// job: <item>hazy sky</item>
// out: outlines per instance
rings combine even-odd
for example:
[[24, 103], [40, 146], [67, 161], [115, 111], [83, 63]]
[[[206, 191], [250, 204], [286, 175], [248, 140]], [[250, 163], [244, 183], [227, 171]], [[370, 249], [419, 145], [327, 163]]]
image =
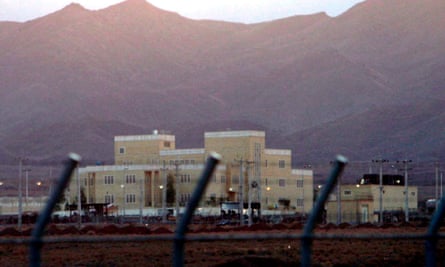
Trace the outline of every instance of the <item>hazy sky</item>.
[[[174, 11], [186, 17], [197, 19], [210, 19], [249, 23], [271, 20], [279, 18], [291, 16], [297, 14], [308, 14], [323, 11], [332, 16], [338, 15], [345, 11], [355, 4], [365, 0], [149, 0], [147, 1], [163, 9]], [[61, 9], [65, 6], [72, 2], [79, 3], [87, 9], [100, 9], [116, 3], [122, 2], [122, 0], [0, 0], [0, 21], [10, 20], [11, 21], [24, 21], [36, 18]]]

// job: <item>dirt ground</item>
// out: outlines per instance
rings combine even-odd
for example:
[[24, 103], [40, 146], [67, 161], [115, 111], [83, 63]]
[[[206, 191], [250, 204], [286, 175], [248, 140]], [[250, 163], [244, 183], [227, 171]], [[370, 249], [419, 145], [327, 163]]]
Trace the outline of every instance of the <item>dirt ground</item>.
[[[45, 244], [42, 250], [42, 266], [172, 266], [173, 252], [173, 242], [168, 240], [158, 241], [82, 243], [78, 242]], [[388, 240], [362, 240], [341, 238], [333, 240], [314, 240], [312, 248], [312, 262], [314, 266], [423, 266], [425, 262], [425, 240], [394, 239]], [[288, 240], [263, 239], [243, 241], [190, 241], [185, 244], [185, 266], [299, 266], [301, 240]], [[68, 237], [79, 236], [97, 237], [115, 235], [130, 237], [145, 235], [172, 235], [173, 226], [130, 226], [108, 225], [102, 226], [86, 225], [80, 231], [73, 226], [57, 226], [51, 225], [47, 231], [47, 235]], [[190, 235], [220, 234], [259, 233], [301, 233], [301, 225], [285, 225], [281, 224], [272, 226], [266, 225], [255, 225], [250, 228], [205, 226], [201, 225], [191, 227]], [[330, 225], [316, 228], [316, 233], [341, 235], [346, 234], [417, 234], [426, 232], [426, 228], [409, 226], [373, 227], [335, 227]], [[0, 244], [0, 266], [28, 266], [28, 246], [24, 244]], [[20, 238], [20, 234], [9, 228], [0, 228], [0, 240]], [[445, 248], [445, 240], [438, 243], [438, 266], [445, 266], [444, 256]], [[30, 229], [26, 229], [21, 235], [29, 234]]]

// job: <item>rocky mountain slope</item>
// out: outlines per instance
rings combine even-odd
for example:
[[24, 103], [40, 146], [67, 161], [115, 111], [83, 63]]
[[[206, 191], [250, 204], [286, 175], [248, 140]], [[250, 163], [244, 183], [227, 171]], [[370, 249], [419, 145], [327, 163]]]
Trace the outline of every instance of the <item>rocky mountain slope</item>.
[[176, 134], [178, 147], [202, 147], [203, 131], [234, 129], [258, 129], [266, 131], [269, 147], [293, 148], [295, 162], [325, 161], [340, 152], [354, 160], [368, 159], [377, 155], [392, 157], [404, 156], [429, 160], [445, 157], [444, 131], [445, 69], [445, 2], [440, 0], [415, 1], [411, 0], [367, 0], [334, 19], [323, 14], [290, 17], [274, 21], [249, 25], [223, 22], [190, 20], [173, 13], [158, 9], [143, 0], [129, 0], [102, 10], [90, 11], [74, 3], [50, 15], [23, 23], [0, 22], [0, 160], [10, 162], [18, 155], [24, 154], [36, 161], [52, 161], [72, 150], [80, 153], [88, 161], [112, 161], [113, 136], [123, 134], [146, 134], [155, 129], [165, 129]]

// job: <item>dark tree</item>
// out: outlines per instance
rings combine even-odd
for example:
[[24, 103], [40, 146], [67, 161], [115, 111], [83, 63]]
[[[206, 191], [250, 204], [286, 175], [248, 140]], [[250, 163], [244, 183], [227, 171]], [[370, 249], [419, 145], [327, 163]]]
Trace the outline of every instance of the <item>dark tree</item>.
[[168, 174], [167, 179], [167, 188], [166, 197], [166, 201], [169, 206], [172, 206], [175, 202], [175, 197], [176, 191], [174, 186], [175, 182], [175, 176], [172, 174]]

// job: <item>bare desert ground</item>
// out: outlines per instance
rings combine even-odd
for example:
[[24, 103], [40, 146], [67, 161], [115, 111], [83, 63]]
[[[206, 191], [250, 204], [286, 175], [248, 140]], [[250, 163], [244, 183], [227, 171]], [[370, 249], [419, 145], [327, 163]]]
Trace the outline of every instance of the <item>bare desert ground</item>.
[[[75, 226], [57, 225], [50, 225], [46, 234], [51, 237], [79, 237], [97, 239], [111, 236], [128, 237], [128, 241], [100, 242], [57, 242], [45, 244], [42, 250], [42, 266], [172, 266], [173, 252], [173, 240], [158, 240], [130, 241], [134, 238], [147, 235], [164, 237], [173, 236], [174, 226], [166, 225], [153, 225], [149, 227], [142, 225], [110, 225], [87, 225], [78, 230]], [[414, 239], [364, 239], [338, 238], [315, 240], [312, 247], [312, 262], [314, 266], [423, 266], [425, 262], [425, 241]], [[270, 239], [265, 238], [250, 240], [232, 240], [188, 241], [185, 247], [185, 266], [299, 266], [301, 241], [290, 239]], [[290, 224], [266, 225], [260, 224], [249, 227], [222, 227], [202, 225], [194, 225], [190, 227], [190, 236], [221, 235], [290, 233], [295, 234], [301, 233], [301, 224]], [[359, 227], [323, 225], [318, 227], [314, 233], [339, 236], [359, 234], [360, 235], [420, 234], [425, 232], [427, 228], [410, 225], [378, 227], [368, 225]], [[1, 266], [28, 266], [28, 246], [24, 244], [6, 244], [0, 244]], [[26, 229], [20, 234], [14, 228], [2, 227], [0, 231], [0, 239], [4, 240], [22, 238], [26, 239], [31, 229]], [[445, 242], [438, 242], [438, 266], [444, 266]]]

